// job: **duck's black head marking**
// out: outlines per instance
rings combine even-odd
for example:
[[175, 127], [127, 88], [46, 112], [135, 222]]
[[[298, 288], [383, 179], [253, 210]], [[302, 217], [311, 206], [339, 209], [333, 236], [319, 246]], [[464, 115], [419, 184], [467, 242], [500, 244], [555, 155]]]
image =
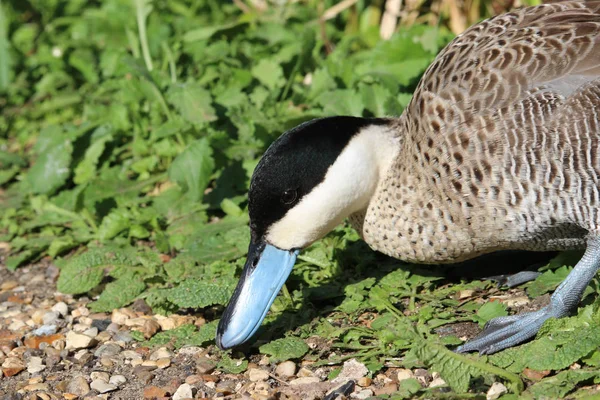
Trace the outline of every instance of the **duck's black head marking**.
[[388, 120], [339, 116], [312, 120], [302, 124], [286, 132], [270, 146], [258, 164], [253, 175], [249, 192], [249, 210], [253, 237], [262, 237], [271, 224], [279, 220], [307, 194], [324, 179], [327, 171], [353, 137], [363, 128], [369, 125], [379, 125], [388, 124]]

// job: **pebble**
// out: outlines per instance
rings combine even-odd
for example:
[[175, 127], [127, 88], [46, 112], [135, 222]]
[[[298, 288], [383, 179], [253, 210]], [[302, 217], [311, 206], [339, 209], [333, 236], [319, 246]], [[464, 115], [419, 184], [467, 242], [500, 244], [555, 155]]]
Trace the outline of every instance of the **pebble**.
[[369, 389], [363, 389], [363, 390], [351, 394], [351, 398], [357, 399], [360, 400], [364, 400], [368, 398], [373, 396], [373, 391]]
[[347, 360], [343, 365], [342, 370], [338, 376], [334, 379], [333, 379], [332, 383], [337, 384], [345, 382], [351, 380], [357, 380], [367, 375], [368, 371], [367, 367], [363, 364], [359, 362], [355, 359]]
[[54, 335], [57, 331], [57, 325], [42, 325], [42, 326], [32, 332], [32, 335], [37, 336]]
[[185, 383], [181, 385], [180, 385], [173, 395], [172, 399], [175, 400], [180, 400], [184, 399], [193, 398], [192, 388], [190, 384]]
[[111, 384], [119, 386], [120, 386], [128, 381], [127, 380], [124, 375], [114, 375], [110, 377], [109, 382]]
[[146, 399], [151, 399], [162, 398], [166, 397], [168, 392], [166, 389], [155, 386], [149, 386], [143, 389], [143, 397]]
[[310, 370], [304, 367], [303, 367], [298, 371], [297, 376], [300, 377], [314, 377], [314, 373]]
[[66, 336], [66, 349], [83, 349], [88, 348], [93, 346], [96, 342], [94, 338], [84, 334], [77, 333], [73, 331], [69, 331]]
[[397, 373], [397, 378], [398, 382], [412, 378], [414, 378], [414, 376], [413, 372], [409, 369], [399, 369]]
[[155, 361], [156, 365], [159, 369], [163, 369], [167, 368], [171, 365], [171, 361], [170, 358], [161, 358]]
[[297, 385], [312, 384], [320, 382], [319, 378], [317, 377], [301, 377], [293, 380], [288, 383], [291, 385]]
[[502, 383], [498, 382], [494, 382], [486, 394], [486, 400], [495, 400], [499, 398], [503, 394], [507, 393], [507, 389]]
[[91, 384], [90, 383], [90, 387], [100, 393], [105, 393], [113, 391], [118, 389], [118, 387], [103, 380], [97, 379], [99, 380], [93, 380]]
[[392, 382], [388, 382], [390, 383], [386, 383], [383, 387], [374, 389], [374, 395], [377, 396], [383, 395], [390, 394], [397, 392], [398, 388], [397, 384]]
[[93, 380], [101, 380], [108, 383], [110, 376], [107, 372], [97, 371], [93, 371], [92, 373], [91, 371], [90, 378]]
[[2, 370], [5, 376], [8, 377], [13, 376], [24, 370], [25, 368], [23, 361], [18, 358], [12, 357], [7, 357], [2, 364]]
[[31, 374], [35, 374], [40, 372], [47, 368], [46, 367], [43, 363], [43, 361], [41, 357], [31, 357], [28, 362], [27, 365], [27, 371]]
[[168, 358], [172, 357], [172, 353], [164, 347], [161, 347], [152, 353], [149, 358], [151, 360], [157, 360], [163, 358]]
[[54, 324], [58, 321], [60, 313], [53, 311], [49, 311], [44, 314], [42, 318], [42, 321], [44, 325], [50, 325]]
[[276, 367], [275, 372], [279, 377], [286, 378], [288, 378], [293, 377], [296, 371], [296, 365], [294, 362], [290, 361], [286, 361], [281, 363]]
[[90, 391], [90, 387], [86, 379], [82, 376], [78, 376], [70, 380], [67, 386], [67, 390], [68, 392], [78, 396], [83, 396]]
[[63, 318], [67, 316], [68, 312], [68, 308], [67, 304], [61, 301], [61, 302], [56, 303], [51, 309], [52, 309], [52, 311], [58, 312]]
[[94, 353], [95, 356], [98, 357], [110, 356], [114, 356], [120, 353], [122, 349], [117, 343], [111, 342], [107, 342], [109, 343], [105, 343], [98, 347], [98, 348]]
[[446, 382], [441, 378], [439, 377], [437, 377], [431, 381], [429, 385], [429, 388], [433, 388], [437, 387], [446, 386]]
[[359, 379], [358, 378], [357, 384], [362, 387], [367, 387], [371, 385], [372, 383], [372, 379], [368, 377], [363, 377]]
[[250, 381], [254, 382], [265, 381], [269, 378], [269, 376], [268, 372], [261, 369], [255, 368], [253, 368], [248, 370], [248, 374]]

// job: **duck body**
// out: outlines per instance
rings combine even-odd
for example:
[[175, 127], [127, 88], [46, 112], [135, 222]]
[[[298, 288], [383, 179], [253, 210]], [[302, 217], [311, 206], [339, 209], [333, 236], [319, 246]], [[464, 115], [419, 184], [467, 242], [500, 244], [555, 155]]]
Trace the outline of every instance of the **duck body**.
[[455, 262], [498, 250], [519, 249], [539, 251], [587, 248], [584, 257], [554, 294], [550, 305], [537, 312], [493, 320], [481, 335], [458, 350], [491, 353], [531, 338], [547, 318], [561, 317], [576, 308], [584, 290], [600, 266], [600, 1], [567, 1], [522, 9], [481, 22], [454, 39], [429, 66], [401, 117], [372, 119], [334, 116], [305, 123], [283, 134], [267, 151], [254, 172], [249, 193], [251, 243], [245, 270], [218, 328], [217, 342], [223, 349], [242, 343], [252, 337], [291, 270], [298, 252], [320, 238], [347, 217], [371, 248], [404, 261], [433, 264]]
[[598, 229], [600, 204], [600, 2], [564, 2], [524, 9], [490, 19], [470, 28], [447, 46], [428, 69], [404, 113], [396, 122], [400, 145], [398, 153], [365, 212], [350, 218], [353, 224], [372, 248], [394, 257], [413, 262], [426, 263], [455, 262], [500, 249], [557, 250], [585, 247], [587, 232]]

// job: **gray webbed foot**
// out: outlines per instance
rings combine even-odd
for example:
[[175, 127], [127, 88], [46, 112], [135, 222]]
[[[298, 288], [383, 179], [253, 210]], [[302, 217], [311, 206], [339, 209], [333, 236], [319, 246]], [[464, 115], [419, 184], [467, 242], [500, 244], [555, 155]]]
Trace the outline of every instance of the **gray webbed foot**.
[[490, 354], [521, 343], [535, 336], [545, 321], [550, 318], [561, 318], [576, 310], [585, 289], [600, 267], [600, 237], [595, 236], [589, 238], [587, 247], [584, 255], [567, 277], [559, 286], [553, 294], [549, 305], [537, 311], [523, 314], [496, 318], [488, 322], [481, 333], [475, 338], [458, 347], [455, 351], [460, 352], [478, 351], [482, 354]]
[[462, 353], [466, 352], [477, 351], [481, 354], [491, 354], [524, 342], [529, 339], [535, 336], [538, 331], [545, 321], [550, 318], [559, 318], [565, 315], [567, 311], [562, 307], [557, 307], [549, 305], [540, 310], [533, 312], [525, 313], [517, 315], [500, 317], [490, 320], [485, 326], [483, 331], [476, 337], [456, 349], [456, 351]]
[[505, 286], [509, 288], [515, 287], [527, 282], [535, 280], [542, 273], [535, 271], [522, 271], [515, 274], [507, 275], [501, 275], [491, 276], [487, 278], [496, 282], [499, 287]]

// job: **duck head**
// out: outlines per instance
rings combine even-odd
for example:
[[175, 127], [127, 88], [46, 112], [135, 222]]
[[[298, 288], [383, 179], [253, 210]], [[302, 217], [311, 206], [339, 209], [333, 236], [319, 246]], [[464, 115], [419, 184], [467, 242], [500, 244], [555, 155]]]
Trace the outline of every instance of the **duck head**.
[[249, 191], [249, 209], [251, 237], [247, 258], [240, 280], [222, 316], [217, 331], [216, 343], [222, 350], [243, 344], [254, 335], [291, 271], [299, 251], [324, 236], [350, 214], [366, 209], [379, 181], [389, 166], [398, 147], [393, 134], [392, 119], [369, 119], [350, 117], [330, 117], [307, 122], [285, 133], [270, 146], [254, 171]]

